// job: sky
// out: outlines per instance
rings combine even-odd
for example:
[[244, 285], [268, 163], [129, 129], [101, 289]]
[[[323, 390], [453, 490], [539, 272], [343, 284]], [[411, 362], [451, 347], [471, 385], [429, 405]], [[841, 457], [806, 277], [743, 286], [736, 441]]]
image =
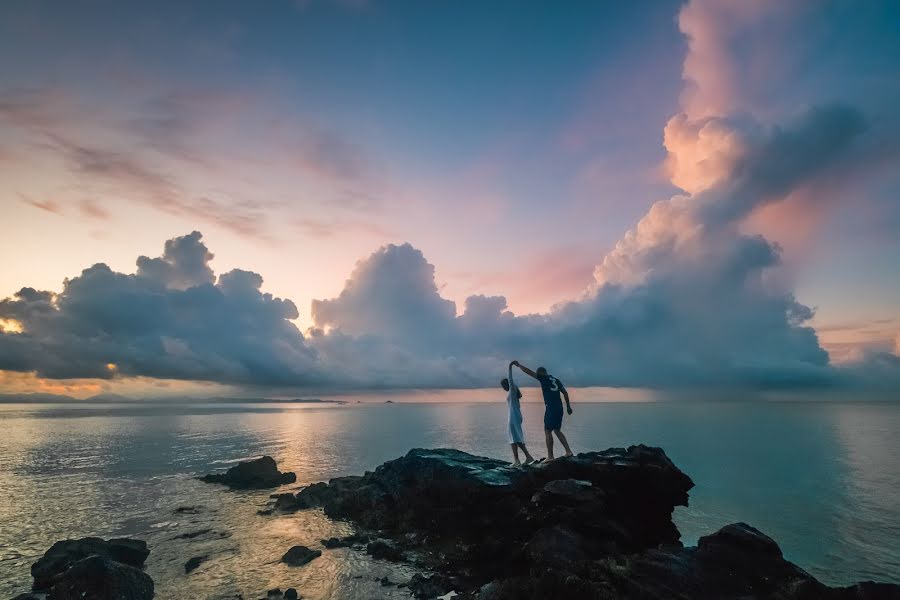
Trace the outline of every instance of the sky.
[[546, 367], [572, 384], [632, 387], [738, 387], [792, 389], [900, 384], [900, 41], [896, 2], [642, 1], [629, 3], [508, 1], [269, 0], [262, 2], [13, 1], [0, 6], [0, 375], [0, 392], [173, 394], [290, 393], [308, 390], [469, 387], [493, 385], [512, 358]]

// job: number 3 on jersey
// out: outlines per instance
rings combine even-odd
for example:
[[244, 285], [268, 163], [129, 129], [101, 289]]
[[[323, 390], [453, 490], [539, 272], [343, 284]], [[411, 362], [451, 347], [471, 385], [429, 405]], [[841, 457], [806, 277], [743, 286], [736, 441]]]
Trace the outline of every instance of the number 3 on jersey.
[[554, 377], [551, 376], [547, 379], [549, 379], [551, 385], [550, 386], [550, 390], [553, 391], [559, 391], [558, 382]]

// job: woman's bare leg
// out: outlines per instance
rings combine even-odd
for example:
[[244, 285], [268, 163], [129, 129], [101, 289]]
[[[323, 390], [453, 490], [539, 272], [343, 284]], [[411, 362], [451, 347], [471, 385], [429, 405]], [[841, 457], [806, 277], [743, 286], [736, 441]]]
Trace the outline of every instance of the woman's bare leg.
[[525, 444], [523, 443], [518, 443], [518, 445], [523, 451], [525, 456], [526, 462], [526, 464], [531, 462], [535, 462], [533, 457], [529, 452]]
[[519, 457], [518, 451], [518, 447], [516, 443], [512, 443], [511, 445], [513, 454], [514, 456], [514, 465], [518, 465], [517, 466], [521, 464]]
[[559, 439], [565, 450], [565, 456], [574, 456], [568, 444], [567, 440], [565, 436], [560, 429], [553, 431]]

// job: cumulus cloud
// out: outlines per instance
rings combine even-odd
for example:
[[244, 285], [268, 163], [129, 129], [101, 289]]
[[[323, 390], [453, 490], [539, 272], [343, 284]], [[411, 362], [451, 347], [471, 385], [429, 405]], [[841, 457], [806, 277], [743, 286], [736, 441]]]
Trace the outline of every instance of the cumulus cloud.
[[[656, 274], [637, 285], [605, 284], [580, 301], [570, 302], [545, 315], [516, 316], [508, 311], [504, 297], [472, 296], [466, 300], [464, 312], [456, 316], [453, 304], [439, 296], [432, 266], [410, 245], [385, 247], [360, 263], [338, 299], [315, 304], [330, 310], [313, 312], [318, 326], [332, 329], [311, 339], [311, 344], [324, 356], [353, 366], [355, 380], [369, 375], [402, 386], [490, 384], [511, 357], [546, 366], [574, 384], [659, 386], [664, 385], [712, 385], [786, 386], [820, 383], [827, 379], [827, 354], [819, 347], [815, 333], [804, 325], [813, 312], [795, 301], [790, 294], [768, 288], [761, 274], [778, 261], [777, 250], [760, 237], [743, 237], [728, 248], [715, 246], [672, 269]], [[369, 365], [372, 372], [361, 372], [358, 365]]]
[[212, 255], [202, 242], [200, 232], [167, 241], [162, 258], [139, 257], [136, 275], [117, 273], [101, 262], [86, 269], [79, 275], [65, 281], [61, 294], [25, 288], [0, 303], [0, 318], [17, 322], [23, 331], [0, 335], [0, 370], [33, 371], [39, 376], [54, 379], [126, 376], [215, 381], [247, 384], [302, 385], [317, 381], [315, 352], [305, 344], [302, 334], [290, 321], [299, 315], [294, 303], [261, 292], [262, 276], [247, 271], [235, 270], [215, 277], [209, 265]]

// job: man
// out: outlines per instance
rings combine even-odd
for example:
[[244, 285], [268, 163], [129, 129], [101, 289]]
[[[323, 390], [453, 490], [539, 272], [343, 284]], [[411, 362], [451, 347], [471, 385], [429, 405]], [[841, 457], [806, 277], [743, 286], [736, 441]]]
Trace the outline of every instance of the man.
[[553, 440], [553, 434], [555, 434], [565, 449], [565, 456], [572, 456], [573, 454], [564, 435], [561, 430], [563, 411], [560, 393], [564, 397], [568, 414], [573, 414], [568, 393], [561, 381], [550, 375], [544, 367], [539, 367], [536, 372], [522, 365], [517, 361], [512, 361], [512, 365], [518, 366], [524, 373], [538, 380], [541, 385], [545, 407], [544, 423], [545, 435], [548, 453], [548, 460], [554, 459]]

